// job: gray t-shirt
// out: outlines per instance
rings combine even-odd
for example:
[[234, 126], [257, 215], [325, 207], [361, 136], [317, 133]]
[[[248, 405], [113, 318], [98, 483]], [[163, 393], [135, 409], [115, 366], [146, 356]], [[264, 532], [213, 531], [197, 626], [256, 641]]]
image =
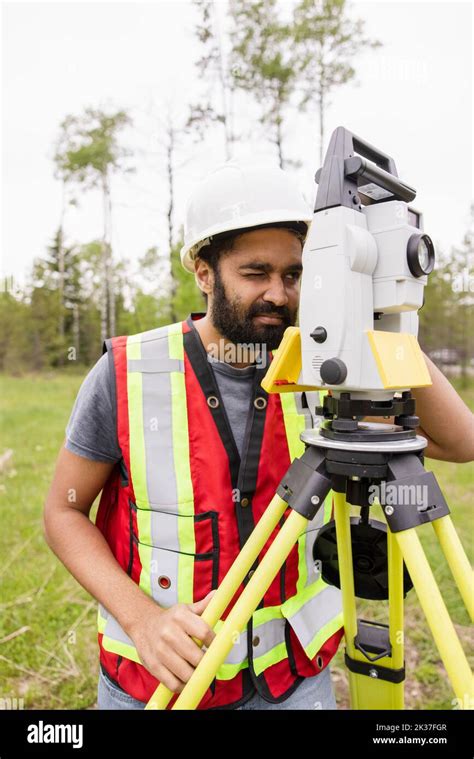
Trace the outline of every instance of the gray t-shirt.
[[[107, 354], [104, 354], [89, 372], [79, 390], [66, 430], [66, 448], [76, 454], [95, 461], [116, 462], [122, 458], [117, 436], [115, 409], [112, 393]], [[241, 454], [245, 430], [253, 396], [253, 384], [256, 366], [252, 365], [242, 369], [237, 369], [223, 362], [212, 359], [210, 363], [214, 373], [239, 453]]]

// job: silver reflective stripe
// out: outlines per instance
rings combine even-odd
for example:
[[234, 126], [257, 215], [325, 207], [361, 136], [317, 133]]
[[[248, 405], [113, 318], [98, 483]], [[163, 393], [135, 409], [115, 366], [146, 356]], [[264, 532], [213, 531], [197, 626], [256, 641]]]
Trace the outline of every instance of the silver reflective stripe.
[[191, 520], [192, 529], [194, 529], [194, 520], [192, 516], [187, 516], [169, 512], [152, 510], [152, 511], [141, 509], [137, 507], [137, 510], [145, 512], [151, 523], [151, 531], [152, 545], [159, 547], [164, 547], [168, 550], [175, 551], [180, 551], [179, 530], [180, 520]]
[[[147, 487], [150, 507], [157, 506], [176, 505], [178, 501], [174, 459], [173, 440], [171, 378], [169, 373], [143, 373], [142, 378], [143, 416], [143, 429], [145, 441]], [[169, 360], [168, 333], [167, 328], [162, 337], [152, 340], [142, 341], [141, 348], [142, 359], [152, 359], [158, 362]], [[175, 541], [178, 541], [177, 524]]]
[[318, 529], [323, 526], [324, 520], [324, 503], [319, 509], [314, 518], [308, 522], [307, 531]]
[[132, 640], [128, 637], [115, 618], [109, 613], [108, 617], [104, 635], [109, 638], [120, 643], [136, 648]]
[[341, 611], [341, 591], [334, 587], [328, 586], [306, 602], [295, 614], [288, 619], [303, 647], [306, 649], [315, 637], [316, 633], [337, 616]]
[[[179, 553], [152, 546], [151, 550], [150, 571], [150, 581], [153, 598], [162, 607], [167, 608], [179, 602], [178, 595], [178, 585]], [[159, 582], [160, 577], [167, 578], [171, 584], [166, 588], [162, 588]]]
[[243, 663], [247, 658], [247, 630], [245, 629], [240, 635], [238, 640], [233, 646], [225, 660], [224, 664], [230, 664], [237, 665]]
[[127, 363], [127, 369], [129, 372], [152, 373], [168, 373], [172, 371], [184, 372], [184, 362], [177, 359], [163, 358], [165, 359], [129, 359]]
[[323, 417], [317, 416], [315, 412], [317, 406], [321, 405], [321, 395], [319, 391], [306, 391], [306, 397], [312, 419], [312, 427], [318, 427]]
[[257, 636], [261, 641], [255, 646], [252, 640], [253, 654], [254, 658], [262, 656], [267, 653], [285, 640], [285, 628], [286, 620], [282, 617], [268, 620], [257, 626], [253, 626], [253, 641]]

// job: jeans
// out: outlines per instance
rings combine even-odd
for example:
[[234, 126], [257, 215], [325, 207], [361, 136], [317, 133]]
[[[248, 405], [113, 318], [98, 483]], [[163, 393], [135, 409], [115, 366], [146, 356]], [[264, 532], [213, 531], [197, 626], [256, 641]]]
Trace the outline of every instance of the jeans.
[[[319, 710], [336, 709], [336, 703], [332, 688], [330, 670], [328, 666], [320, 674], [305, 679], [292, 694], [284, 702], [277, 704], [269, 703], [256, 694], [243, 705], [235, 710]], [[102, 710], [130, 709], [137, 710], [144, 709], [146, 704], [135, 699], [120, 689], [113, 683], [100, 671], [98, 687], [98, 708]]]

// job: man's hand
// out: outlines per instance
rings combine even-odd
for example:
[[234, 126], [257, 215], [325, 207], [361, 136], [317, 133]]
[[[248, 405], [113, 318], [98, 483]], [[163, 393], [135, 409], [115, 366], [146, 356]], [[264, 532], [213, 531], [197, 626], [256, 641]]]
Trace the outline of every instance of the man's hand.
[[156, 606], [153, 613], [149, 610], [147, 615], [130, 631], [130, 636], [134, 642], [141, 660], [146, 669], [170, 690], [176, 693], [181, 692], [205, 653], [191, 638], [196, 638], [208, 647], [215, 636], [211, 628], [202, 620], [201, 615], [210, 601], [215, 591], [211, 591], [203, 600], [192, 604], [178, 604], [164, 610]]

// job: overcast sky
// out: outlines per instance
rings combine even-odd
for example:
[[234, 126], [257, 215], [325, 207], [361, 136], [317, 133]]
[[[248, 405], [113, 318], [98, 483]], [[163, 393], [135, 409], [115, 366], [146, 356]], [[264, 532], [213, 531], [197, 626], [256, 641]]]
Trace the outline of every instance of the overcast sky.
[[[35, 256], [42, 255], [59, 222], [62, 189], [54, 176], [52, 153], [60, 122], [68, 113], [80, 113], [85, 106], [109, 105], [130, 110], [135, 126], [123, 137], [134, 150], [135, 174], [113, 182], [115, 256], [135, 259], [152, 245], [166, 245], [166, 178], [160, 143], [160, 120], [168, 102], [178, 123], [186, 112], [187, 103], [202, 100], [204, 89], [194, 66], [200, 50], [193, 36], [194, 12], [189, 2], [61, 2], [2, 3], [3, 74], [2, 121], [2, 247], [3, 273], [23, 280]], [[353, 2], [351, 15], [365, 19], [367, 35], [382, 41], [384, 47], [356, 58], [357, 82], [337, 89], [326, 117], [326, 146], [333, 128], [343, 125], [395, 157], [400, 177], [419, 191], [414, 205], [425, 213], [425, 230], [444, 248], [460, 242], [467, 226], [472, 190], [472, 5], [468, 2]], [[189, 137], [183, 138], [177, 159], [175, 225], [182, 223], [186, 198], [201, 176], [225, 157], [220, 133], [212, 131], [203, 142], [193, 143]], [[308, 199], [316, 190], [312, 178], [318, 166], [318, 124], [315, 114], [307, 112], [287, 119], [284, 146], [288, 157], [304, 161], [296, 175]], [[78, 207], [69, 209], [65, 222], [68, 242], [87, 242], [101, 235], [101, 203], [97, 194], [80, 195]], [[250, 129], [251, 119], [239, 103], [239, 124], [245, 135], [235, 150], [236, 155], [258, 156], [267, 161], [276, 161], [275, 150], [258, 127]]]

